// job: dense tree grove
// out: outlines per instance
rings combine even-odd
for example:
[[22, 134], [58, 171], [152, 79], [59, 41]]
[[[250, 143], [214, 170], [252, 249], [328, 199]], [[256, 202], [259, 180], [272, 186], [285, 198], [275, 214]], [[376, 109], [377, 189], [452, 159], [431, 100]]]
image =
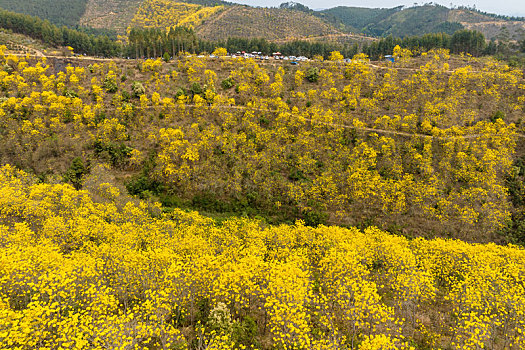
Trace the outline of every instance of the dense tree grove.
[[449, 49], [455, 53], [467, 53], [475, 56], [479, 56], [485, 53], [492, 54], [498, 51], [496, 47], [492, 50], [485, 42], [482, 34], [476, 31], [462, 30], [457, 32], [453, 35], [442, 34], [429, 34], [401, 39], [390, 36], [374, 41], [369, 44], [360, 45], [356, 43], [350, 44], [344, 44], [332, 42], [313, 42], [301, 40], [297, 40], [284, 43], [276, 43], [260, 38], [247, 39], [243, 38], [230, 38], [224, 41], [215, 42], [200, 40], [192, 29], [174, 27], [167, 32], [157, 29], [133, 29], [130, 33], [130, 46], [134, 47], [135, 51], [129, 50], [131, 55], [139, 55], [139, 57], [160, 57], [163, 52], [175, 53], [179, 51], [187, 51], [192, 53], [211, 52], [218, 46], [224, 47], [231, 53], [242, 51], [250, 52], [254, 51], [269, 55], [273, 52], [280, 52], [285, 55], [303, 55], [309, 57], [319, 55], [327, 59], [332, 51], [340, 51], [344, 57], [350, 58], [359, 53], [364, 53], [372, 59], [377, 60], [388, 54], [391, 54], [395, 46], [409, 49], [418, 54], [425, 51], [442, 48]]
[[26, 14], [32, 16], [37, 16], [58, 26], [65, 25], [71, 27], [75, 27], [79, 22], [81, 17], [84, 13], [86, 8], [87, 0], [12, 0], [0, 0], [0, 8], [19, 13]]
[[199, 52], [200, 47], [198, 38], [192, 30], [185, 27], [172, 27], [167, 31], [154, 28], [144, 29], [134, 28], [130, 30], [129, 37], [129, 47], [128, 51], [131, 56], [140, 58], [147, 57], [159, 57], [166, 53], [175, 56], [180, 52]]
[[211, 53], [216, 46], [224, 47], [231, 53], [242, 51], [250, 52], [254, 51], [269, 55], [273, 52], [280, 52], [284, 55], [303, 55], [309, 57], [319, 55], [327, 59], [332, 51], [340, 51], [344, 57], [350, 58], [359, 53], [364, 53], [372, 59], [377, 60], [388, 54], [392, 53], [394, 47], [398, 45], [417, 53], [439, 48], [452, 49], [456, 53], [468, 53], [474, 56], [478, 56], [486, 52], [486, 46], [482, 33], [463, 30], [452, 36], [445, 34], [428, 34], [418, 37], [408, 37], [403, 39], [395, 38], [391, 36], [374, 41], [369, 44], [360, 45], [356, 43], [350, 44], [344, 44], [332, 42], [316, 42], [297, 40], [284, 43], [276, 43], [260, 38], [247, 39], [241, 38], [230, 38], [225, 41], [216, 42], [200, 40], [192, 30], [184, 28], [171, 28], [168, 32], [152, 29], [133, 29], [133, 36], [130, 36], [130, 46], [141, 47], [142, 53], [138, 57], [150, 57], [145, 52], [158, 52], [162, 48], [167, 52], [172, 53], [174, 48], [194, 53], [206, 52]]

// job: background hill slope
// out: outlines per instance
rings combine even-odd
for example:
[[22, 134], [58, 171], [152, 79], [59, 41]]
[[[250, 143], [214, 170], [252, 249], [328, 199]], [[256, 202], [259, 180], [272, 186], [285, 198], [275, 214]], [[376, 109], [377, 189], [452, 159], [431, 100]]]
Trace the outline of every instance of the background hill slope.
[[270, 8], [256, 8], [244, 6], [235, 6], [229, 8], [218, 16], [207, 21], [197, 28], [197, 33], [206, 39], [213, 40], [224, 39], [228, 37], [241, 37], [245, 38], [258, 37], [262, 37], [271, 40], [287, 38], [289, 39], [313, 36], [321, 36], [338, 33], [338, 31], [332, 26], [318, 18], [303, 12], [291, 10]]
[[97, 28], [112, 29], [120, 34], [124, 34], [126, 29], [131, 22], [140, 5], [144, 1], [140, 0], [88, 0], [85, 11], [79, 21], [81, 25]]
[[245, 6], [223, 1], [201, 0], [176, 1], [172, 0], [40, 0], [0, 0], [0, 8], [36, 16], [47, 20], [59, 26], [66, 25], [70, 27], [80, 26], [97, 29], [94, 33], [126, 35], [134, 27], [165, 29], [174, 26], [183, 26], [191, 28], [202, 38], [208, 40], [225, 40], [231, 37], [250, 38], [263, 38], [273, 41], [285, 42], [296, 39], [333, 42], [335, 37], [338, 42], [356, 42], [355, 38], [347, 35], [358, 33], [374, 37], [402, 37], [418, 36], [430, 33], [444, 33], [451, 34], [460, 29], [478, 30], [489, 40], [512, 41], [517, 42], [525, 39], [525, 19], [489, 14], [466, 8], [451, 9], [444, 6], [428, 4], [422, 6], [385, 8], [366, 8], [341, 6], [321, 11], [314, 11], [303, 5], [291, 2], [281, 4], [279, 8], [265, 8]]
[[525, 22], [517, 18], [512, 18], [498, 15], [488, 14], [465, 8], [453, 9], [438, 5], [425, 5], [406, 8], [401, 7], [391, 8], [365, 8], [341, 6], [312, 13], [336, 26], [339, 30], [359, 32], [375, 36], [383, 36], [392, 35], [396, 37], [401, 37], [443, 32], [449, 34], [459, 29], [477, 30], [483, 33], [487, 39], [502, 39], [519, 40], [525, 33]]

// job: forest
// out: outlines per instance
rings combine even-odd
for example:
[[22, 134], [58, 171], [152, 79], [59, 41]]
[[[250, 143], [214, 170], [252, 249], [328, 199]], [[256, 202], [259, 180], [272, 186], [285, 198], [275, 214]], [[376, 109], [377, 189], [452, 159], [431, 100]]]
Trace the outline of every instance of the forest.
[[37, 16], [54, 24], [60, 26], [65, 25], [71, 27], [75, 27], [78, 23], [86, 8], [87, 0], [25, 0], [21, 1], [17, 0], [0, 0], [0, 8], [14, 12], [26, 14], [32, 16]]

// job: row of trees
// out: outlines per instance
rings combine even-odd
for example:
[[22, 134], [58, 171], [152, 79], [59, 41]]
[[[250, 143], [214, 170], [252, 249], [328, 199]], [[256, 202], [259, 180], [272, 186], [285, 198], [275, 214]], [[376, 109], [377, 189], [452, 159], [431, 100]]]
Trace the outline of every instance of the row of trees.
[[172, 27], [167, 31], [156, 28], [132, 28], [129, 35], [129, 45], [125, 50], [129, 56], [138, 57], [157, 57], [161, 56], [165, 53], [169, 53], [174, 57], [177, 53], [186, 51], [195, 53], [201, 51], [199, 45], [199, 41], [193, 30], [185, 27]]
[[452, 53], [468, 53], [474, 56], [480, 56], [484, 54], [494, 54], [497, 50], [497, 45], [493, 42], [487, 45], [484, 35], [478, 31], [468, 30], [458, 30], [453, 35], [449, 35], [442, 33], [432, 33], [419, 36], [406, 37], [402, 39], [390, 36], [381, 39], [363, 47], [360, 52], [366, 53], [371, 58], [376, 59], [384, 55], [392, 53], [395, 46], [398, 45], [403, 48], [407, 48], [415, 52], [441, 48], [450, 49]]
[[132, 49], [127, 51], [129, 56], [138, 57], [160, 57], [165, 51], [175, 56], [176, 52], [186, 51], [194, 53], [211, 52], [217, 47], [224, 47], [229, 52], [245, 51], [249, 52], [254, 51], [270, 54], [274, 52], [280, 52], [284, 55], [303, 55], [309, 57], [320, 55], [327, 59], [332, 51], [339, 51], [345, 57], [352, 57], [358, 53], [364, 53], [374, 60], [388, 54], [392, 54], [394, 47], [398, 45], [403, 48], [407, 48], [414, 52], [418, 52], [441, 48], [450, 49], [452, 53], [468, 53], [474, 56], [479, 56], [485, 54], [493, 54], [497, 52], [497, 45], [491, 42], [488, 46], [482, 33], [469, 30], [460, 30], [451, 35], [440, 33], [435, 33], [409, 37], [403, 39], [390, 36], [373, 42], [369, 44], [324, 42], [313, 42], [297, 40], [285, 43], [279, 43], [271, 42], [263, 38], [229, 38], [223, 41], [208, 41], [200, 40], [192, 29], [175, 27], [166, 32], [159, 29], [132, 29], [129, 39], [129, 44]]

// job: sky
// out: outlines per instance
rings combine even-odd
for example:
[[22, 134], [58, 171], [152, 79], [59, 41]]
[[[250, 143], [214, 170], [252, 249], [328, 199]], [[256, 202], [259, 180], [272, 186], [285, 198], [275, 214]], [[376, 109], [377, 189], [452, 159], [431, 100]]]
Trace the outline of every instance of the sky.
[[[449, 1], [439, 1], [432, 1], [450, 8], [451, 4], [458, 5], [464, 5], [473, 6], [482, 11], [499, 14], [514, 16], [525, 16], [525, 0], [503, 0], [498, 1], [492, 0], [475, 0], [465, 1], [461, 0]], [[412, 6], [416, 3], [421, 5], [429, 1], [422, 2], [401, 0], [294, 0], [313, 9], [328, 8], [339, 6], [366, 7], [394, 7], [399, 5]], [[229, 1], [256, 6], [278, 7], [282, 3], [291, 0], [231, 0]]]

